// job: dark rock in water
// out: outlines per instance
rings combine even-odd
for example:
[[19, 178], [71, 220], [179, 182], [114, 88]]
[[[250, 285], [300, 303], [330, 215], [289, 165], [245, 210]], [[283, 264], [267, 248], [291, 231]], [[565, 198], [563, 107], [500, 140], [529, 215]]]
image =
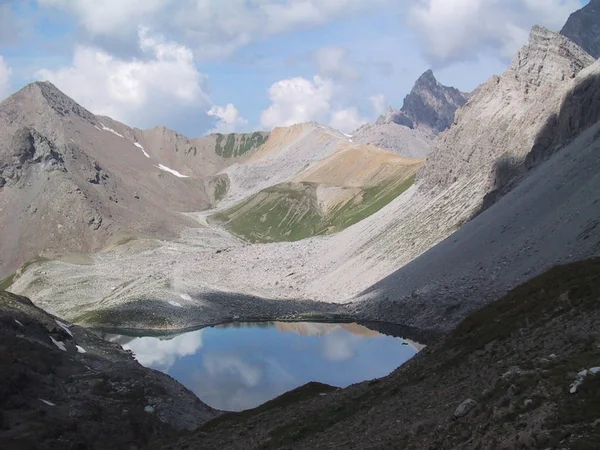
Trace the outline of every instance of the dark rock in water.
[[600, 0], [591, 0], [588, 5], [572, 14], [561, 31], [561, 34], [567, 37], [578, 45], [596, 59], [600, 58]]

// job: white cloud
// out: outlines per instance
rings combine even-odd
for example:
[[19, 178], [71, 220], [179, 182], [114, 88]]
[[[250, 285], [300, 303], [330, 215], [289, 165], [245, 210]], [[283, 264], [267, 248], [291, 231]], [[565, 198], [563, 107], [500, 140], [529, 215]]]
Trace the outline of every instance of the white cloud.
[[202, 338], [203, 330], [192, 332], [177, 336], [171, 339], [167, 340], [151, 337], [144, 337], [134, 339], [128, 343], [123, 345], [123, 348], [132, 350], [140, 363], [145, 366], [164, 371], [168, 371], [179, 358], [195, 354], [202, 347], [203, 343]]
[[341, 361], [349, 359], [355, 356], [357, 343], [360, 339], [359, 337], [346, 333], [341, 334], [335, 333], [326, 336], [323, 341], [322, 354], [328, 361]]
[[258, 385], [263, 375], [263, 371], [259, 368], [252, 365], [242, 360], [240, 357], [232, 355], [224, 355], [206, 354], [203, 360], [203, 365], [209, 375], [213, 378], [228, 375], [236, 377], [243, 386], [250, 387], [254, 387]]
[[224, 107], [215, 105], [206, 113], [210, 116], [218, 119], [216, 126], [208, 133], [221, 133], [225, 134], [229, 133], [238, 132], [246, 126], [248, 125], [248, 121], [240, 115], [239, 111], [231, 102]]
[[83, 28], [93, 35], [108, 35], [134, 33], [140, 23], [151, 21], [154, 15], [158, 14], [167, 7], [171, 0], [129, 0], [125, 1], [119, 0], [37, 0], [42, 6], [55, 7], [62, 9], [76, 16]]
[[141, 27], [138, 33], [138, 45], [145, 59], [120, 59], [94, 47], [82, 46], [76, 47], [71, 66], [52, 70], [40, 70], [35, 76], [50, 81], [74, 99], [97, 114], [103, 114], [138, 126], [155, 125], [174, 113], [179, 108], [209, 106], [209, 101], [205, 89], [207, 78], [197, 70], [191, 49], [184, 46], [150, 35], [147, 29]]
[[10, 82], [11, 70], [5, 61], [2, 55], [0, 55], [0, 101], [10, 94]]
[[315, 65], [319, 74], [337, 80], [358, 80], [360, 76], [349, 56], [348, 51], [344, 48], [332, 46], [324, 47], [314, 52], [313, 57]]
[[386, 97], [382, 94], [379, 94], [369, 97], [371, 104], [376, 115], [380, 115], [384, 113], [387, 107], [387, 101]]
[[326, 122], [330, 113], [334, 91], [334, 86], [332, 81], [316, 75], [311, 81], [301, 77], [281, 80], [273, 84], [269, 91], [269, 97], [272, 103], [270, 107], [261, 114], [261, 124], [269, 129], [279, 126], [288, 126], [298, 123], [311, 121]]
[[227, 56], [240, 47], [260, 38], [290, 31], [323, 25], [340, 17], [371, 10], [387, 4], [393, 4], [396, 0], [327, 0], [171, 0], [129, 0], [125, 2], [121, 0], [37, 0], [41, 4], [48, 7], [59, 8], [70, 13], [76, 17], [81, 27], [91, 35], [109, 37], [133, 35], [138, 25], [143, 24], [170, 34], [183, 36], [195, 50], [197, 56], [207, 57], [216, 56]]
[[336, 85], [331, 79], [317, 75], [311, 80], [300, 77], [281, 80], [273, 84], [269, 91], [269, 97], [272, 105], [261, 114], [261, 125], [268, 129], [281, 126], [289, 126], [294, 124], [313, 121], [329, 125], [341, 131], [347, 132], [352, 131], [369, 121], [368, 117], [363, 117], [356, 106], [343, 106], [345, 90], [340, 85]]
[[370, 121], [369, 118], [363, 117], [358, 110], [357, 107], [350, 107], [350, 108], [334, 111], [331, 116], [330, 126], [343, 132], [350, 132], [356, 130], [361, 126]]
[[579, 0], [413, 0], [408, 15], [408, 23], [424, 42], [426, 54], [434, 64], [445, 65], [458, 61], [470, 59], [492, 52], [504, 58], [511, 58], [520, 47], [526, 43], [529, 32], [533, 25], [538, 24], [557, 30], [561, 28], [571, 12], [581, 7]]

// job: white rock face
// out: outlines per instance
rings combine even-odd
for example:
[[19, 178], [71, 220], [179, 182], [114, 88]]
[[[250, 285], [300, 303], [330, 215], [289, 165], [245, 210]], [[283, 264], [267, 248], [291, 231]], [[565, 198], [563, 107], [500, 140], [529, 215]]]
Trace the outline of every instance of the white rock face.
[[531, 151], [537, 137], [553, 114], [558, 112], [566, 89], [570, 87], [569, 82], [584, 68], [594, 63], [594, 59], [567, 38], [536, 25], [532, 30], [529, 43], [518, 52], [508, 70], [501, 76], [493, 77], [477, 89], [468, 103], [456, 112], [456, 124], [440, 136], [421, 171], [421, 179], [425, 188], [445, 188], [458, 180], [463, 180], [482, 172], [489, 177], [488, 183], [493, 183], [491, 170], [495, 162], [501, 159], [520, 161]]

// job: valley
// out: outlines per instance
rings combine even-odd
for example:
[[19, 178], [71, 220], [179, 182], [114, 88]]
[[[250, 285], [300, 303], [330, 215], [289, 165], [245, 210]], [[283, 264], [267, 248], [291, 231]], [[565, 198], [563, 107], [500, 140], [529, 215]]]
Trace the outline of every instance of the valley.
[[[600, 198], [600, 0], [593, 0], [570, 17], [560, 33], [536, 24], [506, 69], [467, 93], [441, 84], [430, 69], [418, 78], [400, 109], [379, 107], [380, 117], [347, 133], [313, 120], [239, 134], [216, 128], [204, 137], [187, 137], [163, 126], [141, 130], [88, 110], [47, 81], [32, 82], [0, 103], [0, 388], [0, 440], [15, 448], [99, 448], [98, 437], [108, 431], [104, 448], [222, 448], [591, 449], [600, 446], [598, 398], [600, 334]], [[109, 433], [123, 424], [124, 433]]]

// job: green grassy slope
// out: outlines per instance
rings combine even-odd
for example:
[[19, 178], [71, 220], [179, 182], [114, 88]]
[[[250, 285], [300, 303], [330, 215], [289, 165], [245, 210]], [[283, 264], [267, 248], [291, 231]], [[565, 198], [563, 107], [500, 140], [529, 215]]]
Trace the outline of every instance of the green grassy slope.
[[234, 158], [242, 156], [247, 153], [258, 148], [265, 143], [268, 138], [268, 133], [259, 132], [255, 132], [250, 134], [230, 134], [226, 135], [222, 134], [216, 134], [216, 141], [215, 150], [216, 154], [225, 158]]
[[414, 175], [407, 179], [387, 180], [377, 185], [361, 189], [351, 198], [326, 213], [320, 207], [317, 193], [318, 183], [285, 183], [268, 188], [227, 210], [214, 215], [211, 219], [221, 223], [233, 233], [253, 243], [266, 242], [295, 241], [313, 236], [340, 231], [375, 213], [388, 204], [412, 185], [415, 179]]

